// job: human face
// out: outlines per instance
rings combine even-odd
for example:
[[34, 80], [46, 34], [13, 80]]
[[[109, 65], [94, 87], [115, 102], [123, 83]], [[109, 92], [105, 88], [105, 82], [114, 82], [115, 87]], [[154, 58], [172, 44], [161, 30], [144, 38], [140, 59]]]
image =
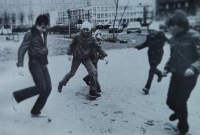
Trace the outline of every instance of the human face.
[[90, 35], [90, 30], [88, 28], [84, 28], [80, 30], [82, 31], [80, 32], [82, 32], [84, 36], [86, 36]]
[[169, 33], [173, 35], [171, 36], [176, 36], [178, 34], [183, 32], [185, 30], [183, 28], [177, 25], [173, 25], [169, 27]]
[[155, 36], [158, 32], [158, 31], [151, 29], [150, 28], [149, 32], [151, 36]]
[[45, 32], [47, 28], [47, 25], [43, 25], [45, 24], [43, 22], [41, 26], [37, 25], [36, 26], [36, 27], [40, 32], [41, 33]]

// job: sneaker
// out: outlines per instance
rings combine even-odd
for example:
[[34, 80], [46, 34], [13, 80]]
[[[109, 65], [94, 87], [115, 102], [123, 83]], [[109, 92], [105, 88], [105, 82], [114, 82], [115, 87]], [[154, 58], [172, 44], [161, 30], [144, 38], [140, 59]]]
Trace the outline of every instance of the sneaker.
[[18, 103], [14, 95], [14, 92], [12, 95], [12, 106], [15, 111], [17, 111], [16, 107]]
[[62, 86], [61, 82], [59, 82], [58, 88], [58, 92], [60, 92], [61, 94], [62, 90], [63, 84]]
[[95, 97], [100, 97], [102, 95], [96, 92], [97, 91], [90, 90], [90, 96]]
[[178, 116], [174, 113], [170, 115], [169, 119], [170, 121], [174, 121], [178, 119]]
[[179, 122], [178, 124], [178, 128], [181, 134], [185, 135], [189, 130], [189, 126], [187, 121], [185, 122]]
[[31, 117], [47, 117], [47, 115], [42, 113], [38, 114], [32, 114], [31, 112]]
[[149, 88], [145, 88], [141, 89], [146, 93], [144, 94], [148, 94], [149, 92]]
[[86, 78], [83, 78], [83, 82], [84, 80], [85, 82], [89, 87], [90, 85], [89, 79], [88, 81]]

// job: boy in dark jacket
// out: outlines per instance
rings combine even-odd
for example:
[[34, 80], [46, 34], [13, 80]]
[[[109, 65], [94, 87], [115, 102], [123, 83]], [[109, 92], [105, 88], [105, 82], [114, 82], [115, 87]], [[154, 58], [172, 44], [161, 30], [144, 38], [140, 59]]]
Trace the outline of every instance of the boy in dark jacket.
[[161, 61], [164, 52], [163, 47], [165, 43], [168, 39], [165, 37], [164, 33], [159, 31], [159, 25], [154, 22], [150, 24], [149, 29], [149, 34], [148, 34], [145, 42], [144, 43], [140, 45], [135, 47], [136, 48], [139, 50], [144, 48], [147, 47], [149, 48], [148, 51], [149, 64], [150, 64], [149, 76], [146, 84], [144, 88], [143, 87], [143, 91], [147, 94], [149, 93], [149, 88], [150, 90], [151, 84], [155, 73], [158, 77], [158, 80], [156, 81], [160, 82], [162, 79], [162, 73], [161, 71], [157, 69], [157, 67]]
[[171, 54], [169, 60], [166, 64], [163, 74], [168, 74], [166, 73], [171, 72], [172, 74], [168, 91], [167, 100], [167, 102], [166, 102], [168, 106], [174, 113], [170, 115], [169, 119], [172, 121], [179, 120], [178, 124], [178, 128], [181, 133], [185, 134], [187, 133], [189, 129], [189, 125], [187, 120], [188, 116], [187, 105], [187, 99], [188, 101], [190, 95], [196, 84], [198, 76], [200, 72], [200, 35], [197, 31], [191, 30], [189, 28], [189, 22], [188, 22], [186, 14], [182, 11], [180, 10], [176, 10], [174, 14], [166, 21], [168, 26], [169, 26], [169, 31], [172, 35], [172, 38], [170, 40], [170, 44]]
[[13, 92], [14, 99], [18, 102], [17, 103], [34, 96], [39, 95], [39, 96], [36, 102], [31, 111], [31, 115], [34, 117], [46, 117], [46, 115], [42, 114], [41, 111], [43, 108], [51, 92], [52, 87], [51, 85], [51, 81], [47, 66], [48, 62], [47, 58], [48, 52], [47, 45], [46, 47], [47, 41], [47, 36], [46, 29], [49, 24], [49, 18], [45, 15], [41, 15], [37, 17], [36, 21], [35, 26], [32, 27], [30, 31], [28, 31], [25, 35], [22, 43], [18, 51], [18, 58], [17, 67], [23, 67], [23, 61], [26, 51], [28, 51], [29, 59], [29, 69], [34, 81], [36, 86], [34, 86], [17, 91]]
[[[97, 66], [99, 59], [103, 59], [102, 58], [99, 54], [95, 48], [92, 48], [91, 50], [90, 59], [92, 62], [92, 63], [95, 67], [97, 71], [97, 92], [101, 92], [101, 88], [98, 80], [98, 66]], [[102, 39], [100, 30], [96, 30], [98, 31], [95, 31], [94, 37], [99, 43], [99, 45], [101, 45], [101, 41]], [[88, 75], [83, 78], [83, 79], [88, 86], [90, 85], [89, 76], [90, 75]]]
[[76, 36], [75, 37], [69, 47], [67, 53], [69, 55], [73, 55], [72, 65], [71, 68], [70, 72], [65, 75], [63, 79], [59, 82], [58, 89], [59, 93], [60, 92], [62, 91], [62, 87], [66, 85], [66, 84], [70, 79], [70, 78], [74, 76], [78, 68], [81, 63], [84, 65], [87, 70], [89, 74], [90, 84], [90, 95], [93, 96], [97, 97], [101, 96], [97, 91], [97, 73], [96, 69], [92, 63], [90, 59], [91, 49], [94, 48], [97, 50], [97, 51], [103, 58], [107, 56], [107, 55], [103, 49], [102, 51], [102, 49], [98, 42], [95, 38], [91, 36], [91, 24], [87, 21], [85, 21], [82, 25], [80, 33]]

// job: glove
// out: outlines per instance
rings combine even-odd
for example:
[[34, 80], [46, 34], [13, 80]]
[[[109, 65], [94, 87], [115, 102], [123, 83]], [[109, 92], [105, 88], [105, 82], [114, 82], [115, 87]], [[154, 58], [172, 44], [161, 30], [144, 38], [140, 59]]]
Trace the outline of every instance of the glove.
[[17, 62], [16, 65], [18, 67], [23, 67], [23, 64], [19, 62]]
[[168, 73], [167, 69], [166, 71], [165, 69], [162, 74], [163, 77], [166, 77]]
[[69, 61], [72, 61], [72, 55], [69, 55], [68, 58]]
[[108, 59], [106, 58], [102, 59], [107, 63], [104, 64], [108, 64]]

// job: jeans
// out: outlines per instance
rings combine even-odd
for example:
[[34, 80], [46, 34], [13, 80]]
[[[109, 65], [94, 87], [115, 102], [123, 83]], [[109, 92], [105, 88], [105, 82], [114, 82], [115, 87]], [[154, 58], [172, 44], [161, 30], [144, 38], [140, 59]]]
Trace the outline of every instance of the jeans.
[[62, 80], [60, 82], [61, 85], [66, 85], [66, 84], [70, 79], [71, 78], [75, 75], [76, 72], [81, 63], [84, 65], [88, 72], [90, 80], [90, 90], [95, 91], [97, 91], [97, 73], [96, 69], [89, 58], [88, 59], [84, 59], [84, 60], [74, 57], [73, 58], [70, 72], [66, 74]]
[[[98, 79], [98, 68], [97, 63], [99, 62], [97, 62], [93, 63], [93, 64], [97, 71], [97, 76], [96, 74], [97, 79], [96, 77], [97, 83], [96, 81], [97, 85], [97, 89], [100, 89], [100, 85]], [[89, 75], [88, 75], [84, 77], [84, 79], [89, 81]]]
[[47, 66], [45, 65], [40, 64], [38, 61], [33, 60], [29, 60], [29, 69], [31, 74], [33, 78], [33, 80], [35, 84], [35, 86], [34, 86], [20, 90], [16, 91], [13, 93], [15, 98], [18, 103], [29, 98], [34, 96], [39, 95], [31, 111], [32, 114], [40, 114], [51, 92], [52, 87], [51, 85], [51, 81]]
[[187, 108], [187, 100], [188, 100], [190, 95], [196, 84], [198, 76], [187, 77], [183, 77], [183, 75], [173, 74], [172, 74], [170, 83], [167, 98], [167, 102], [166, 102], [170, 109], [173, 110], [178, 117], [179, 121], [180, 122], [184, 123], [187, 122], [188, 113]]
[[154, 75], [155, 73], [158, 77], [162, 76], [162, 72], [161, 71], [157, 69], [158, 64], [156, 63], [152, 63], [154, 64], [150, 64], [150, 67], [148, 79], [146, 84], [145, 87], [146, 88], [150, 89], [152, 81], [153, 81]]

